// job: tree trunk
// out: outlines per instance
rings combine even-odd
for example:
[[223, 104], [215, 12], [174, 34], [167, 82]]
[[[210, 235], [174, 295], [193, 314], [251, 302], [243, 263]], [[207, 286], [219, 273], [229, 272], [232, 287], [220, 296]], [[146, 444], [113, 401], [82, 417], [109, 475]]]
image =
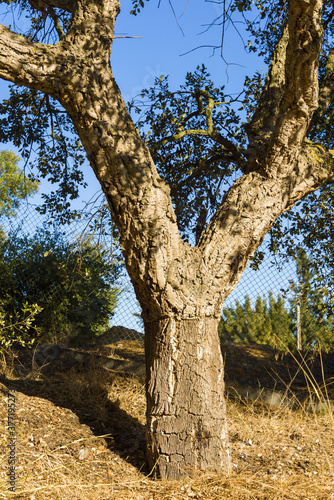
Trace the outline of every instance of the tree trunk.
[[156, 475], [169, 479], [177, 479], [187, 474], [192, 474], [197, 470], [230, 471], [230, 460], [226, 416], [226, 408], [224, 397], [223, 362], [218, 335], [218, 319], [209, 317], [176, 320], [172, 318], [166, 318], [156, 322], [145, 322], [145, 341], [147, 380], [147, 440], [149, 465]]

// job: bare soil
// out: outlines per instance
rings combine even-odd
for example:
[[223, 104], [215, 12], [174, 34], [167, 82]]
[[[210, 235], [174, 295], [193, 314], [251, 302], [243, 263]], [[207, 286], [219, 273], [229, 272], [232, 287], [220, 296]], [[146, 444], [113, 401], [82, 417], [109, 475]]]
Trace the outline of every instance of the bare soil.
[[[235, 382], [241, 386], [264, 387], [286, 392], [288, 401], [294, 401], [294, 405], [267, 405], [258, 400], [248, 401], [238, 396], [231, 384], [228, 399], [228, 412], [233, 470], [230, 477], [220, 474], [197, 474], [181, 482], [168, 482], [153, 479], [147, 467], [145, 452], [145, 393], [143, 377], [127, 373], [120, 373], [91, 363], [65, 362], [61, 359], [41, 362], [33, 350], [18, 350], [15, 355], [2, 357], [0, 384], [2, 403], [0, 410], [0, 498], [41, 499], [108, 499], [127, 500], [232, 499], [236, 500], [251, 499], [334, 499], [334, 423], [332, 409], [324, 404], [318, 412], [309, 403], [318, 399], [334, 399], [334, 377], [333, 354], [320, 356], [314, 353], [294, 359], [292, 355], [279, 352], [265, 346], [223, 344], [222, 348], [225, 358], [226, 380]], [[120, 359], [145, 362], [142, 342], [110, 338], [106, 334], [98, 342], [79, 350]], [[8, 429], [8, 393], [15, 395], [15, 428], [16, 492], [9, 491], [8, 472], [9, 446], [11, 439]]]

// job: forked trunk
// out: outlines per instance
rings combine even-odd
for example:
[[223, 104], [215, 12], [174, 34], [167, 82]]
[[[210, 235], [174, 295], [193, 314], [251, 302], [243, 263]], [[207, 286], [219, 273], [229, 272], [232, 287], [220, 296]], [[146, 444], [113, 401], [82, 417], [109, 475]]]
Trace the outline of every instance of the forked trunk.
[[149, 465], [156, 475], [169, 479], [176, 479], [199, 470], [212, 471], [229, 471], [230, 461], [226, 417], [226, 407], [224, 399], [224, 369], [218, 334], [218, 319], [209, 317], [202, 318], [176, 320], [172, 318], [166, 318], [159, 321], [145, 324], [145, 343], [147, 374], [147, 437]]

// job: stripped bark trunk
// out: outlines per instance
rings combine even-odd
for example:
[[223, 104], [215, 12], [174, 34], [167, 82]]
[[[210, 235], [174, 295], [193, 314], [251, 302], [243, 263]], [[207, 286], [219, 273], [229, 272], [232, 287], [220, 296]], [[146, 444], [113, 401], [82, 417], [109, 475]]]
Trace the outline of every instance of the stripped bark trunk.
[[186, 474], [192, 474], [199, 470], [230, 471], [230, 461], [224, 392], [224, 378], [223, 363], [217, 331], [218, 319], [202, 317], [190, 319], [178, 320], [167, 318], [155, 323], [145, 323], [145, 343], [147, 370], [147, 432], [148, 454], [151, 469], [160, 476], [177, 479]]

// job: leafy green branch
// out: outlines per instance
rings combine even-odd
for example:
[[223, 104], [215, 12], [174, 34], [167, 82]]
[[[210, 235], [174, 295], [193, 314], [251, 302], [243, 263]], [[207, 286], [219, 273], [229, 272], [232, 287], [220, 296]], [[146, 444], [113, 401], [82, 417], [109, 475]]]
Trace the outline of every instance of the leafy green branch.
[[[222, 101], [215, 101], [208, 91], [204, 89], [196, 89], [194, 96], [198, 105], [198, 109], [186, 116], [181, 118], [176, 125], [177, 132], [166, 137], [158, 141], [149, 148], [153, 151], [155, 151], [170, 142], [176, 142], [186, 136], [193, 135], [207, 136], [224, 147], [222, 153], [227, 152], [231, 160], [238, 164], [239, 168], [242, 168], [245, 164], [245, 160], [243, 156], [243, 149], [236, 146], [233, 142], [222, 135], [214, 125], [212, 113], [215, 106], [230, 105], [232, 102]], [[203, 114], [205, 114], [206, 120], [206, 129], [191, 129], [183, 128], [190, 119]], [[203, 97], [207, 105], [203, 104]]]
[[14, 314], [9, 314], [5, 312], [3, 303], [0, 302], [0, 353], [3, 347], [7, 348], [11, 347], [14, 342], [23, 346], [30, 345], [34, 342], [36, 337], [38, 337], [40, 332], [38, 327], [34, 325], [35, 320], [37, 315], [42, 311], [42, 307], [35, 303], [33, 305], [26, 302], [22, 304], [21, 311]]

